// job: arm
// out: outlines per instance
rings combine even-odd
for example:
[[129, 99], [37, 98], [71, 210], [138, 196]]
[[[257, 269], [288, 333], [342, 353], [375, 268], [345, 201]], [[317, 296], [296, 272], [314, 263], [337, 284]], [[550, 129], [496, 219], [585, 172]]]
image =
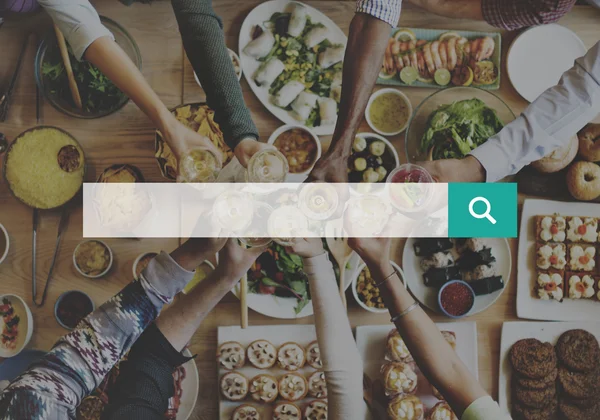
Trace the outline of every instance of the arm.
[[339, 295], [335, 274], [331, 263], [323, 247], [321, 239], [314, 238], [303, 240], [299, 238], [293, 248], [295, 252], [303, 257], [304, 269], [308, 277], [314, 311], [316, 332], [327, 382], [328, 404], [329, 419], [338, 420], [355, 418], [357, 413], [364, 412], [364, 407], [362, 383], [363, 371], [361, 357], [357, 349], [347, 315]]
[[347, 162], [356, 131], [361, 123], [368, 100], [371, 94], [381, 67], [384, 54], [390, 35], [391, 28], [397, 24], [400, 14], [401, 0], [386, 1], [366, 0], [359, 0], [357, 4], [357, 12], [351, 23], [344, 61], [346, 65], [344, 66], [340, 107], [337, 123], [329, 150], [316, 164], [309, 177], [310, 181], [347, 182]]
[[423, 9], [428, 12], [442, 16], [460, 19], [482, 20], [484, 19], [482, 11], [482, 0], [406, 0], [409, 2]]
[[171, 2], [177, 19], [185, 50], [206, 94], [208, 105], [215, 110], [215, 119], [223, 131], [225, 140], [234, 152], [242, 165], [246, 166], [251, 156], [262, 148], [262, 144], [255, 141], [259, 138], [257, 129], [253, 122], [249, 111], [245, 104], [241, 88], [234, 70], [225, 42], [221, 19], [217, 16], [212, 7], [212, 0], [172, 0]]
[[50, 352], [13, 382], [0, 398], [0, 416], [19, 419], [62, 418], [73, 417], [80, 402], [98, 386], [104, 377], [129, 349], [142, 332], [159, 313], [165, 303], [169, 303], [176, 294], [183, 289], [193, 276], [193, 272], [189, 271], [202, 261], [215, 253], [218, 247], [212, 247], [213, 242], [189, 241], [169, 255], [164, 252], [152, 260], [138, 281], [132, 282], [118, 294], [89, 315], [71, 332], [60, 339]]

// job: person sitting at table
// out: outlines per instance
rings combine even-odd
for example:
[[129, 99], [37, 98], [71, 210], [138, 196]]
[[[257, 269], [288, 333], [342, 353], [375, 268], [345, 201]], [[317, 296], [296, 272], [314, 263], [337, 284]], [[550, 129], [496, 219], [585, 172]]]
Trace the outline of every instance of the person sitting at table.
[[[139, 386], [127, 381], [130, 386], [121, 388], [122, 395], [117, 396], [126, 401], [136, 393], [138, 401], [158, 399], [165, 405], [142, 406], [132, 412], [125, 407], [115, 411], [115, 418], [149, 419], [158, 409], [164, 420], [167, 398], [173, 394], [173, 376], [167, 378], [165, 372], [187, 360], [179, 353], [207, 314], [238, 281], [264, 249], [256, 248], [245, 250], [232, 239], [190, 239], [170, 254], [162, 252], [151, 261], [138, 280], [131, 283], [80, 322], [75, 329], [60, 339], [49, 352], [11, 383], [0, 396], [0, 418], [17, 420], [58, 419], [75, 418], [76, 409], [83, 399], [97, 388], [116, 363], [121, 360], [140, 336], [144, 337], [124, 369], [152, 384], [155, 388]], [[222, 248], [219, 265], [213, 273], [179, 302], [170, 308], [153, 324], [164, 305], [170, 303], [194, 276], [193, 270], [205, 260], [215, 255]]]
[[[77, 61], [83, 58], [92, 63], [122, 91], [134, 101], [164, 135], [167, 142], [177, 157], [182, 157], [190, 148], [202, 147], [211, 149], [220, 155], [209, 139], [187, 128], [175, 118], [155, 93], [126, 53], [114, 41], [114, 37], [101, 22], [98, 14], [88, 0], [38, 0], [41, 6], [45, 9], [62, 32], [70, 46]], [[215, 120], [221, 127], [225, 140], [243, 166], [246, 166], [251, 156], [262, 148], [266, 146], [258, 141], [258, 132], [244, 103], [241, 90], [226, 47], [222, 31], [216, 21], [212, 26], [209, 19], [203, 25], [194, 27], [194, 38], [210, 44], [194, 43], [194, 52], [189, 54], [196, 71], [206, 91], [208, 104], [215, 112]]]

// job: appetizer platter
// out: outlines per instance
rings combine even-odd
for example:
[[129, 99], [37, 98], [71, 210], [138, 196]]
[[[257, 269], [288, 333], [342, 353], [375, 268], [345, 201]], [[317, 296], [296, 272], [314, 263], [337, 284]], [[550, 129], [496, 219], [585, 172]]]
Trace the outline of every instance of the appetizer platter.
[[30, 341], [33, 331], [33, 319], [31, 311], [23, 299], [16, 295], [4, 295], [0, 297], [0, 357], [7, 358], [18, 355]]
[[320, 11], [302, 3], [283, 0], [273, 0], [262, 3], [251, 11], [242, 24], [239, 39], [239, 46], [241, 65], [244, 75], [252, 90], [266, 108], [285, 124], [300, 124], [311, 128], [319, 135], [332, 135], [337, 119], [339, 101], [341, 93], [341, 78], [342, 64], [347, 38], [339, 27]]
[[547, 200], [526, 200], [523, 207], [519, 239], [517, 301], [517, 315], [521, 318], [563, 321], [596, 321], [600, 315], [600, 263], [598, 259], [600, 252], [600, 235], [598, 231], [598, 205], [591, 204], [559, 202]]
[[[372, 381], [383, 381], [386, 396], [380, 399], [387, 400], [388, 407], [377, 407], [381, 410], [376, 418], [396, 418], [410, 420], [416, 420], [423, 419], [425, 414], [431, 415], [431, 411], [443, 411], [448, 417], [430, 417], [450, 419], [449, 410], [442, 403], [443, 398], [435, 388], [431, 386], [423, 374], [415, 365], [414, 361], [400, 335], [392, 325], [358, 326], [356, 330], [356, 338], [357, 346], [363, 360], [365, 374]], [[437, 325], [448, 342], [475, 377], [478, 377], [477, 327], [475, 322], [463, 322], [459, 323], [438, 323]], [[408, 418], [391, 416], [396, 414], [399, 407], [403, 403], [412, 406], [415, 416]], [[366, 411], [356, 418], [370, 418]], [[401, 381], [392, 379], [397, 376], [407, 380]], [[387, 409], [388, 416], [384, 415]]]
[[474, 315], [483, 311], [492, 306], [504, 291], [509, 280], [512, 266], [510, 248], [507, 240], [503, 238], [471, 238], [465, 239], [425, 238], [421, 239], [409, 238], [406, 243], [403, 254], [403, 266], [410, 291], [421, 303], [430, 309], [437, 312], [441, 311], [440, 304], [438, 300], [439, 290], [448, 283], [455, 280], [464, 280], [475, 293], [475, 298], [468, 315]]
[[390, 37], [377, 83], [388, 85], [443, 88], [449, 85], [458, 86], [476, 86], [486, 89], [497, 90], [500, 86], [501, 52], [501, 33], [456, 31], [416, 28], [395, 28]]
[[316, 336], [315, 326], [309, 325], [256, 326], [245, 329], [238, 327], [219, 327], [217, 356], [220, 420], [242, 420], [259, 418], [281, 420], [292, 418], [307, 418], [307, 414], [325, 413], [325, 417], [310, 417], [314, 418], [326, 418], [327, 402], [327, 391]]
[[507, 414], [512, 413], [514, 419], [529, 418], [554, 419], [556, 414], [560, 413], [558, 418], [597, 419], [600, 412], [599, 391], [600, 381], [598, 377], [600, 371], [599, 356], [600, 323], [592, 322], [562, 322], [556, 323], [534, 322], [507, 322], [503, 324], [500, 353], [499, 382], [499, 406]]

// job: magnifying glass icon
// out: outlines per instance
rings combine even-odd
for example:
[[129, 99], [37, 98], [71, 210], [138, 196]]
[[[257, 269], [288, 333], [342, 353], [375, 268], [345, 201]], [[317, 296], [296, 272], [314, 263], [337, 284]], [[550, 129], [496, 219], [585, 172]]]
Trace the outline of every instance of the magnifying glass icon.
[[[498, 221], [490, 215], [491, 209], [491, 205], [489, 201], [484, 197], [479, 196], [472, 199], [469, 205], [469, 212], [471, 216], [477, 219], [481, 219], [485, 218], [491, 223], [495, 225]], [[474, 212], [474, 205], [479, 202], [485, 203], [486, 208], [485, 212], [482, 214]]]

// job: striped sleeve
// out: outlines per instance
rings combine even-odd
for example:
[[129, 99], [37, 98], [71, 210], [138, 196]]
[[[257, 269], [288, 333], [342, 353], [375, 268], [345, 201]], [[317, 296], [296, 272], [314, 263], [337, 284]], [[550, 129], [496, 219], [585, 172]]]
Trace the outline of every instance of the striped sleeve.
[[370, 15], [387, 23], [393, 27], [397, 26], [401, 12], [402, 0], [357, 0], [356, 12]]

